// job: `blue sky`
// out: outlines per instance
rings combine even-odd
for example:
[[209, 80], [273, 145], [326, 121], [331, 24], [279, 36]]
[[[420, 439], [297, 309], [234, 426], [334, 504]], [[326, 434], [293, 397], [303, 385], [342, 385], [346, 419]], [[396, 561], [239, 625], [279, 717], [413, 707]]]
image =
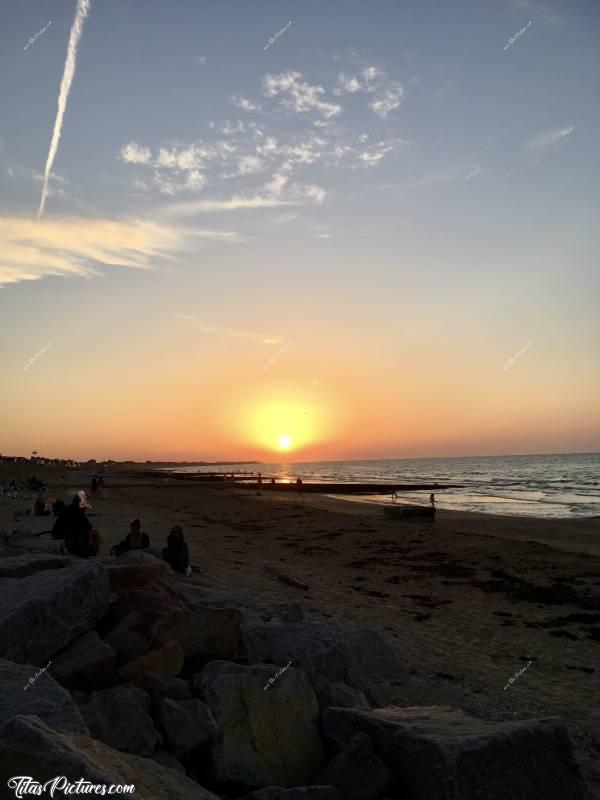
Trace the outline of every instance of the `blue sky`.
[[[63, 426], [63, 395], [51, 382], [74, 363], [87, 364], [91, 409], [116, 374], [127, 391], [143, 380], [148, 392], [158, 391], [150, 354], [162, 355], [166, 337], [178, 343], [160, 369], [183, 389], [190, 363], [223, 391], [232, 391], [231, 373], [244, 382], [248, 362], [259, 365], [291, 339], [296, 344], [276, 368], [293, 380], [309, 380], [309, 366], [339, 388], [345, 374], [374, 387], [364, 406], [372, 409], [379, 402], [420, 404], [385, 373], [390, 364], [417, 374], [435, 364], [440, 381], [416, 380], [423, 391], [440, 397], [462, 391], [456, 420], [467, 419], [470, 401], [481, 420], [468, 451], [511, 451], [600, 448], [600, 426], [592, 395], [598, 391], [598, 234], [600, 9], [596, 2], [540, 3], [530, 0], [475, 2], [232, 2], [224, 0], [201, 2], [92, 2], [83, 29], [44, 212], [35, 220], [76, 2], [3, 2], [0, 36], [0, 325], [3, 374], [19, 375], [6, 394], [14, 449], [40, 440], [21, 417], [46, 395], [54, 396], [53, 422]], [[361, 442], [347, 455], [403, 455], [404, 431], [394, 430], [388, 445], [379, 433], [375, 450]], [[520, 383], [507, 389], [503, 364], [530, 341], [532, 345], [519, 361]], [[21, 379], [22, 364], [50, 341], [54, 343]], [[540, 397], [546, 402], [540, 435], [523, 437], [540, 414]], [[415, 438], [409, 454], [437, 454], [434, 441], [420, 448]], [[439, 431], [444, 451], [461, 453], [460, 444]], [[148, 433], [141, 430], [130, 447], [141, 454]], [[487, 415], [491, 403], [487, 391], [504, 402]]]

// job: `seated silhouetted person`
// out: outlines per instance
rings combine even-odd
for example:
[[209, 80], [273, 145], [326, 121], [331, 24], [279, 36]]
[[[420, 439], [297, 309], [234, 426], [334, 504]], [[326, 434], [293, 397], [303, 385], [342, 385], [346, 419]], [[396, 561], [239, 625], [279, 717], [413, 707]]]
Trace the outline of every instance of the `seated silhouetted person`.
[[56, 520], [52, 533], [53, 538], [64, 538], [66, 547], [71, 554], [86, 558], [97, 555], [99, 547], [99, 533], [93, 529], [91, 524], [85, 513], [81, 496], [76, 493], [71, 504], [65, 508]]
[[113, 547], [112, 552], [117, 556], [131, 550], [142, 549], [149, 548], [150, 544], [148, 535], [142, 531], [142, 523], [140, 519], [136, 517], [130, 524], [130, 533], [117, 545]]
[[179, 525], [172, 528], [167, 540], [167, 547], [163, 548], [162, 554], [164, 559], [169, 563], [173, 570], [182, 574], [189, 575], [190, 571], [189, 566], [189, 557], [187, 545], [184, 540], [182, 528]]

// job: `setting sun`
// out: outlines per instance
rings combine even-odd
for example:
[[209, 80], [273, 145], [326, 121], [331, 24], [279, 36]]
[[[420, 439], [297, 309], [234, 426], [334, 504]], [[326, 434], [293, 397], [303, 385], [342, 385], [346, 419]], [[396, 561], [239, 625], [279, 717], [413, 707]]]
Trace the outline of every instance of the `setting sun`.
[[290, 448], [292, 441], [290, 437], [286, 435], [281, 435], [278, 440], [278, 447], [282, 450], [286, 450]]

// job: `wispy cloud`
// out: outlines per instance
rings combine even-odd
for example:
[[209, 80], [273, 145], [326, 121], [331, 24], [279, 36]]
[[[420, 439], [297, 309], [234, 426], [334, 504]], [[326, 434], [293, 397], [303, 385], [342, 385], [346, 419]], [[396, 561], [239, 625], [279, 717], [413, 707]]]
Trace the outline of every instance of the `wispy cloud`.
[[469, 180], [475, 177], [481, 173], [481, 170], [479, 166], [475, 166], [466, 176], [465, 174], [464, 181]]
[[333, 91], [334, 95], [365, 93], [373, 96], [369, 104], [370, 109], [381, 118], [386, 118], [388, 114], [400, 107], [404, 97], [404, 89], [398, 82], [390, 80], [385, 71], [375, 66], [369, 66], [352, 76], [339, 72], [338, 82]]
[[304, 80], [301, 73], [292, 71], [275, 75], [269, 74], [264, 77], [264, 92], [267, 97], [281, 96], [281, 105], [297, 113], [318, 112], [328, 119], [340, 115], [343, 109], [340, 105], [324, 101], [325, 90], [322, 86], [312, 85]]
[[569, 126], [564, 128], [552, 129], [544, 131], [532, 137], [526, 144], [531, 147], [541, 148], [555, 143], [570, 135], [575, 130], [574, 126]]
[[257, 105], [248, 99], [243, 97], [232, 96], [231, 101], [236, 107], [248, 112], [260, 110], [260, 106]]
[[184, 321], [189, 329], [204, 333], [208, 333], [230, 337], [248, 339], [258, 341], [264, 344], [276, 344], [281, 342], [282, 336], [275, 336], [231, 328], [217, 325], [207, 324], [196, 314], [182, 313], [178, 315], [181, 320]]
[[172, 258], [175, 252], [183, 250], [193, 238], [204, 238], [225, 241], [237, 240], [234, 232], [202, 230], [186, 230], [146, 220], [130, 220], [92, 219], [80, 217], [49, 218], [36, 221], [21, 217], [0, 217], [0, 286], [25, 281], [37, 280], [49, 276], [86, 276], [99, 274], [98, 267], [115, 266], [149, 269], [156, 260]]
[[57, 113], [44, 175], [44, 180], [38, 214], [38, 219], [43, 215], [48, 189], [48, 183], [54, 160], [56, 155], [61, 134], [63, 120], [69, 92], [75, 73], [77, 49], [83, 28], [83, 24], [90, 8], [90, 0], [77, 0], [75, 16], [70, 33], [64, 70], [59, 92]]

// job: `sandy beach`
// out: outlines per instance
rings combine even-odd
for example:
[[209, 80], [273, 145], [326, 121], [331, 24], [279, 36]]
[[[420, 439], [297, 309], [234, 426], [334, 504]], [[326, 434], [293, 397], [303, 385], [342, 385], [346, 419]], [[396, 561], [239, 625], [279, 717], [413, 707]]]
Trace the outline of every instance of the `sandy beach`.
[[[162, 548], [171, 525], [182, 524], [196, 571], [190, 580], [247, 592], [256, 607], [268, 608], [280, 603], [301, 605], [306, 618], [340, 627], [358, 625], [378, 630], [401, 656], [411, 673], [404, 690], [406, 705], [448, 704], [489, 719], [560, 716], [567, 722], [586, 778], [596, 798], [600, 798], [600, 672], [597, 661], [600, 644], [600, 520], [546, 520], [439, 511], [435, 523], [402, 523], [385, 518], [380, 507], [313, 495], [256, 493], [226, 485], [190, 484], [169, 480], [108, 476], [104, 498], [93, 499], [93, 521], [103, 536], [103, 554], [127, 534], [129, 521], [139, 514], [153, 547]], [[30, 506], [29, 499], [0, 498], [0, 530], [28, 529], [36, 533], [51, 528], [53, 518], [24, 517], [17, 525], [12, 513]], [[65, 497], [75, 489], [89, 488], [89, 475], [79, 471], [61, 479], [58, 471], [39, 469], [37, 474], [49, 483], [48, 497]], [[309, 585], [307, 591], [284, 584], [273, 575], [275, 569]], [[25, 470], [3, 465], [1, 477], [23, 476]]]

